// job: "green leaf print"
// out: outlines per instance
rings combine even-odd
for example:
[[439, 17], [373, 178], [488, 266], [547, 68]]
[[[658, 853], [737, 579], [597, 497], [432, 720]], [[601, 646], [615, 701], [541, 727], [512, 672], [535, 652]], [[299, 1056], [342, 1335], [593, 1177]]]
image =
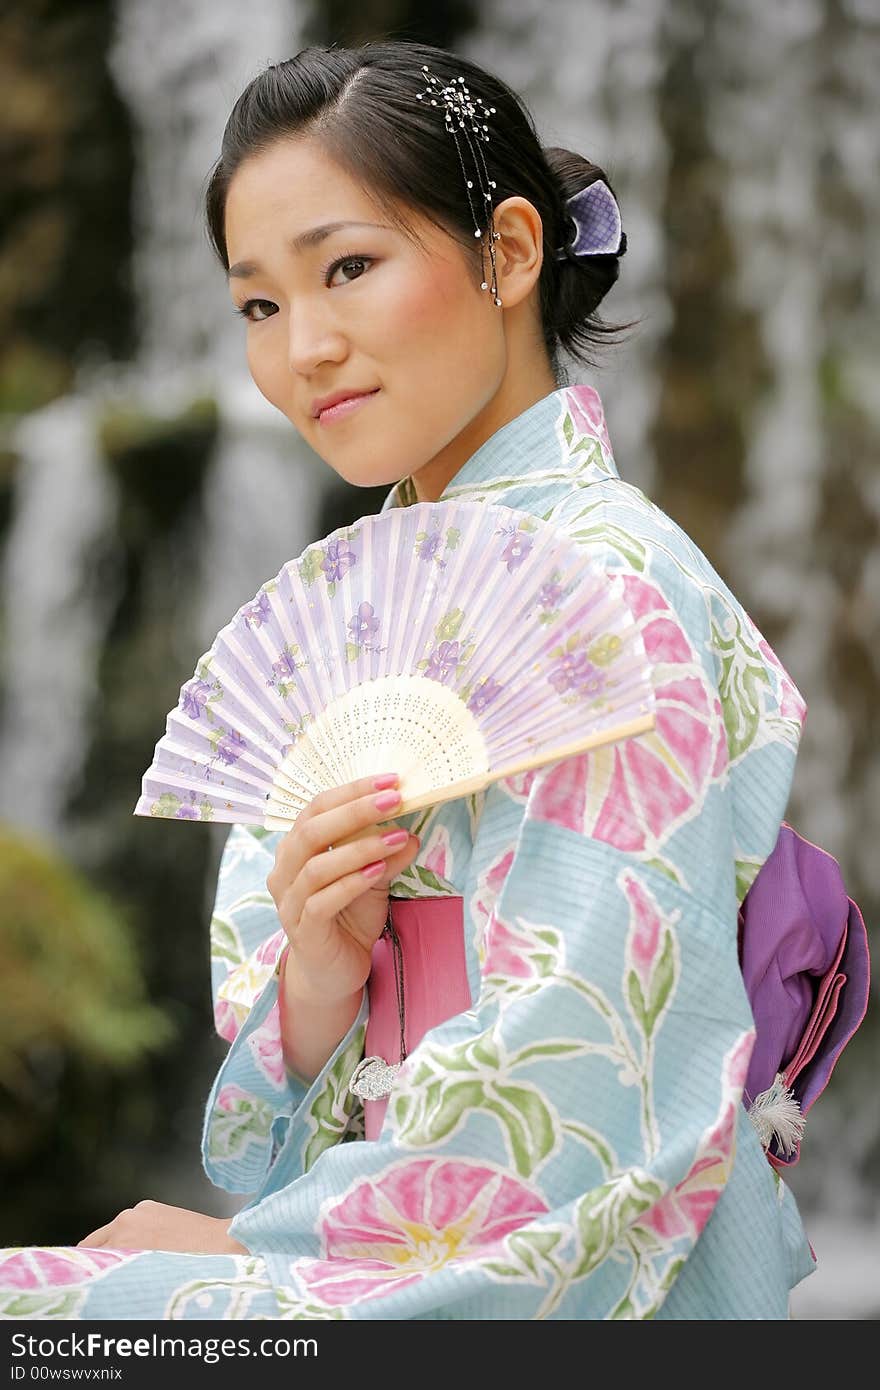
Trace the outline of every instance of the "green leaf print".
[[279, 1317], [288, 1320], [340, 1320], [345, 1318], [345, 1309], [314, 1303], [295, 1298], [281, 1287], [275, 1286], [274, 1292], [279, 1311]]
[[652, 972], [650, 988], [650, 999], [648, 1004], [646, 1034], [650, 1035], [653, 1031], [659, 1016], [662, 1012], [668, 1000], [675, 981], [676, 967], [673, 936], [669, 930], [665, 928], [661, 955]]
[[478, 1037], [468, 1048], [468, 1052], [476, 1064], [484, 1066], [492, 1070], [498, 1069], [502, 1063], [501, 1057], [498, 1047], [492, 1040], [488, 1029]]
[[726, 608], [725, 631], [713, 620], [713, 644], [721, 656], [722, 672], [719, 687], [731, 763], [735, 762], [753, 743], [761, 718], [762, 690], [770, 688], [771, 682], [760, 653], [745, 640], [742, 624], [737, 614]]
[[196, 1313], [205, 1297], [210, 1301], [218, 1295], [226, 1296], [222, 1316], [226, 1319], [245, 1320], [259, 1315], [252, 1314], [253, 1301], [262, 1295], [275, 1293], [271, 1282], [257, 1273], [257, 1262], [246, 1262], [239, 1274], [225, 1279], [206, 1279], [194, 1280], [176, 1289], [165, 1311], [165, 1319], [184, 1320]]
[[457, 639], [465, 616], [462, 609], [453, 609], [441, 618], [434, 629], [434, 636], [437, 641], [453, 641]]
[[586, 650], [590, 661], [595, 665], [602, 667], [607, 667], [615, 660], [622, 648], [622, 640], [616, 635], [607, 634], [602, 636], [593, 642]]
[[314, 1132], [306, 1145], [303, 1158], [304, 1170], [308, 1171], [322, 1152], [340, 1141], [348, 1127], [353, 1113], [360, 1105], [360, 1101], [348, 1091], [348, 1084], [355, 1067], [363, 1056], [366, 1030], [365, 1023], [352, 1038], [349, 1045], [340, 1055], [326, 1074], [325, 1082], [309, 1109], [309, 1123]]
[[563, 1131], [586, 1145], [594, 1154], [603, 1167], [605, 1173], [609, 1175], [618, 1165], [614, 1151], [600, 1135], [595, 1131], [574, 1121], [568, 1121], [563, 1124]]
[[245, 958], [244, 948], [235, 926], [229, 919], [215, 913], [211, 919], [210, 930], [210, 953], [212, 958], [228, 961], [231, 968], [239, 965]]
[[250, 1143], [264, 1141], [271, 1131], [273, 1112], [270, 1103], [245, 1095], [235, 1097], [224, 1109], [215, 1105], [210, 1129], [209, 1150], [211, 1158], [222, 1159], [234, 1158], [244, 1152]]
[[[610, 1320], [652, 1320], [662, 1306], [669, 1290], [685, 1264], [685, 1259], [675, 1255], [667, 1265], [661, 1280], [657, 1282], [657, 1263], [634, 1251], [635, 1269], [627, 1292], [610, 1314]], [[647, 1295], [647, 1301], [640, 1301], [637, 1306], [634, 1296], [638, 1291]], [[638, 1232], [640, 1228], [635, 1226], [634, 1231]]]
[[549, 1041], [532, 1044], [511, 1055], [509, 1064], [510, 1068], [536, 1060], [540, 1060], [552, 1057], [568, 1057], [583, 1054], [584, 1046], [581, 1040], [573, 1041], [557, 1042]]
[[[444, 896], [455, 895], [455, 888], [426, 867], [413, 862], [393, 880], [394, 896], [408, 899], [429, 896]], [[426, 894], [423, 889], [427, 889], [431, 892]]]
[[[474, 1040], [445, 1049], [430, 1048], [405, 1078], [406, 1083], [391, 1102], [398, 1139], [417, 1148], [450, 1136], [464, 1122], [468, 1111], [482, 1109], [497, 1116], [518, 1172], [528, 1177], [556, 1146], [559, 1129], [558, 1120], [534, 1084], [500, 1080], [498, 1075], [509, 1070], [513, 1062], [505, 1062], [504, 1054], [487, 1030]], [[565, 1048], [568, 1043], [557, 1040]]]
[[[647, 567], [646, 547], [623, 529], [606, 521], [595, 525], [578, 527], [568, 524], [566, 529], [572, 538], [587, 545], [597, 542], [618, 553], [637, 572], [644, 573]], [[584, 511], [583, 515], [595, 509], [596, 503]]]
[[562, 424], [563, 435], [567, 446], [570, 448], [573, 440], [575, 431], [573, 422], [570, 413], [566, 412]]
[[397, 1138], [415, 1147], [430, 1145], [438, 1140], [447, 1138], [457, 1129], [467, 1111], [481, 1108], [485, 1099], [485, 1089], [482, 1082], [475, 1079], [450, 1083], [438, 1078], [414, 1096], [409, 1094], [399, 1097], [395, 1104], [395, 1118], [397, 1125]]
[[577, 460], [579, 476], [575, 475], [574, 481], [578, 485], [583, 487], [594, 481], [597, 471], [613, 477], [613, 471], [606, 458], [600, 443], [596, 439], [582, 438], [570, 451], [570, 457], [583, 456]]
[[486, 1261], [481, 1265], [485, 1270], [496, 1275], [501, 1278], [515, 1278], [522, 1279], [523, 1275], [523, 1271], [521, 1267], [516, 1265], [506, 1264], [496, 1261]]
[[604, 1259], [608, 1252], [623, 1236], [639, 1215], [657, 1202], [664, 1193], [661, 1184], [647, 1176], [628, 1173], [593, 1190], [577, 1205], [576, 1228], [580, 1249], [580, 1257], [573, 1271], [573, 1278], [585, 1277]]
[[298, 565], [300, 576], [304, 584], [309, 586], [322, 576], [324, 555], [320, 548], [314, 548], [307, 551]]
[[506, 1129], [512, 1154], [518, 1174], [529, 1177], [554, 1147], [556, 1134], [552, 1115], [536, 1088], [524, 1085], [495, 1084], [487, 1096], [486, 1107], [493, 1111]]
[[654, 857], [643, 861], [644, 867], [651, 868], [664, 875], [679, 887], [685, 887], [682, 877], [673, 864], [661, 858]]
[[552, 974], [558, 963], [558, 955], [540, 954], [536, 953], [530, 955], [530, 961], [537, 975], [542, 978], [545, 978]]
[[736, 863], [736, 885], [737, 901], [740, 906], [747, 893], [754, 882], [762, 864], [754, 858], [737, 858]]
[[84, 1298], [84, 1289], [79, 1288], [71, 1290], [46, 1290], [30, 1293], [13, 1293], [11, 1297], [0, 1301], [0, 1318], [18, 1319], [31, 1318], [55, 1318], [62, 1319], [71, 1318]]
[[508, 1252], [518, 1258], [529, 1272], [538, 1280], [541, 1276], [541, 1267], [550, 1263], [549, 1256], [559, 1243], [562, 1234], [558, 1231], [548, 1230], [527, 1231], [522, 1229], [512, 1233], [506, 1241]]
[[[675, 1256], [670, 1262], [666, 1270], [660, 1283], [658, 1291], [665, 1295], [672, 1287], [685, 1264], [685, 1259], [679, 1256]], [[663, 1299], [658, 1299], [653, 1312], [661, 1305]]]
[[643, 1033], [647, 1033], [647, 1010], [639, 976], [632, 968], [627, 975], [627, 994], [634, 1015]]
[[489, 1072], [495, 1072], [502, 1066], [502, 1058], [498, 1048], [492, 1039], [492, 1029], [486, 1029], [474, 1039], [447, 1048], [431, 1047], [425, 1054], [411, 1080], [411, 1085], [417, 1085], [428, 1079], [439, 1079], [448, 1074], [458, 1072], [466, 1074], [473, 1074], [486, 1067]]
[[638, 1317], [633, 1303], [628, 1293], [620, 1301], [611, 1312], [609, 1320], [632, 1320]]

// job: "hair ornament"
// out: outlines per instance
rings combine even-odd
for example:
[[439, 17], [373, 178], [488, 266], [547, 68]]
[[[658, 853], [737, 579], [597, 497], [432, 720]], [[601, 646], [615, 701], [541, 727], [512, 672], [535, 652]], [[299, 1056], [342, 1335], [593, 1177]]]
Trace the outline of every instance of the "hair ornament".
[[[478, 96], [472, 96], [462, 75], [443, 85], [430, 71], [427, 65], [422, 65], [422, 72], [427, 74], [427, 85], [415, 98], [434, 106], [443, 105], [447, 132], [453, 137], [462, 171], [469, 204], [475, 227], [475, 238], [480, 239], [482, 278], [481, 289], [490, 291], [495, 304], [501, 308], [502, 302], [498, 295], [494, 242], [501, 237], [494, 227], [492, 190], [496, 189], [496, 182], [490, 179], [482, 145], [489, 142], [488, 118], [496, 113], [496, 108], [487, 106]], [[479, 188], [479, 202], [474, 202], [474, 179], [469, 176], [461, 145], [466, 147]], [[491, 267], [491, 281], [486, 280], [485, 247], [482, 225], [487, 222], [488, 254]]]
[[626, 253], [627, 236], [622, 230], [620, 208], [605, 180], [599, 178], [567, 199], [566, 212], [573, 225], [573, 231], [568, 240], [556, 253], [556, 260], [571, 259], [577, 261], [594, 256], [615, 255], [619, 257]]

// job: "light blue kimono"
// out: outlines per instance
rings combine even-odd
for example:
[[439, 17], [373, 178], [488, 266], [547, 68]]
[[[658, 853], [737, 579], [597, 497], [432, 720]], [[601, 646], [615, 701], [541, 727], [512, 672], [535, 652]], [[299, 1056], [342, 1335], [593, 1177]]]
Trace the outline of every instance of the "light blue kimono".
[[[791, 1192], [769, 1165], [741, 1101], [755, 1030], [737, 959], [737, 906], [774, 846], [786, 807], [806, 705], [776, 657], [702, 553], [678, 526], [616, 472], [598, 393], [583, 385], [554, 391], [497, 432], [463, 466], [442, 497], [488, 500], [537, 516], [572, 535], [608, 574], [620, 574], [657, 677], [657, 723], [653, 732], [495, 783], [482, 793], [394, 819], [423, 836], [418, 860], [390, 886], [393, 897], [462, 895], [471, 1008], [430, 1031], [399, 1072], [379, 1139], [364, 1140], [360, 1104], [346, 1088], [364, 1045], [369, 999], [318, 1077], [308, 1087], [284, 1071], [274, 965], [284, 940], [266, 882], [281, 835], [236, 825], [224, 849], [211, 931], [217, 1029], [232, 1042], [207, 1102], [204, 1165], [216, 1185], [251, 1196], [230, 1227], [252, 1256], [120, 1255], [64, 1283], [65, 1317], [256, 1317], [386, 1319], [785, 1319], [790, 1288], [815, 1265]], [[0, 1256], [0, 1308], [5, 1316], [52, 1316], [46, 1301], [62, 1293], [33, 1250]], [[382, 511], [415, 501], [410, 479], [391, 490]], [[102, 1252], [56, 1250], [52, 1258], [89, 1260]]]

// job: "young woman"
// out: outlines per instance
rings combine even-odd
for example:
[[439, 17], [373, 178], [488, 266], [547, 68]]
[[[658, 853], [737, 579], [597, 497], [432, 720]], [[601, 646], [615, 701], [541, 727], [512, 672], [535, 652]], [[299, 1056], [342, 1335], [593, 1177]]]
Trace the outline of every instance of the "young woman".
[[[613, 191], [601, 169], [567, 150], [542, 148], [522, 102], [499, 80], [456, 55], [420, 45], [379, 43], [355, 50], [311, 48], [257, 76], [234, 105], [207, 194], [208, 225], [244, 329], [252, 378], [319, 456], [353, 486], [393, 485], [382, 509], [450, 498], [487, 499], [553, 523], [576, 538], [609, 576], [620, 575], [659, 676], [654, 732], [493, 784], [484, 793], [401, 818], [392, 840], [396, 771], [318, 795], [286, 836], [235, 826], [224, 849], [214, 921], [216, 1019], [231, 1046], [207, 1105], [203, 1157], [212, 1180], [250, 1198], [231, 1222], [145, 1201], [67, 1250], [7, 1252], [0, 1273], [7, 1316], [416, 1319], [787, 1318], [789, 1290], [815, 1263], [791, 1193], [770, 1162], [742, 1101], [756, 1032], [737, 951], [742, 901], [780, 837], [806, 705], [754, 624], [693, 542], [637, 489], [619, 478], [597, 391], [562, 380], [561, 350], [581, 361], [609, 329], [596, 315], [626, 248]], [[364, 1055], [388, 1064], [384, 1087], [363, 1080]]]

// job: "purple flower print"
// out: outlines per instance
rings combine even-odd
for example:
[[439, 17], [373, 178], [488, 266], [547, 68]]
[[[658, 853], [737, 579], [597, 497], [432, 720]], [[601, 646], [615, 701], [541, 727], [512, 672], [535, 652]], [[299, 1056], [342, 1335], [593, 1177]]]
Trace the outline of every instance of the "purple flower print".
[[233, 765], [247, 748], [247, 743], [237, 731], [233, 730], [223, 735], [216, 743], [216, 753], [226, 765]]
[[564, 592], [562, 586], [557, 583], [549, 582], [542, 586], [539, 592], [538, 601], [540, 607], [544, 609], [552, 609], [556, 607], [560, 601]]
[[[275, 675], [281, 679], [294, 674], [296, 670], [296, 666], [293, 653], [288, 646], [277, 661], [273, 662], [272, 668]], [[272, 685], [272, 680], [266, 683]]]
[[521, 566], [533, 548], [533, 539], [517, 530], [511, 537], [504, 549], [501, 558], [507, 565], [508, 572], [511, 573]]
[[380, 620], [376, 617], [373, 605], [366, 601], [361, 603], [355, 615], [351, 619], [348, 626], [354, 641], [360, 644], [377, 635], [380, 625]]
[[605, 674], [591, 663], [584, 651], [571, 651], [558, 660], [556, 668], [548, 679], [560, 695], [570, 689], [580, 696], [598, 696], [604, 688]]
[[426, 677], [436, 680], [443, 684], [449, 684], [454, 678], [459, 659], [460, 645], [459, 641], [442, 641], [436, 649], [431, 653], [424, 673]]
[[334, 583], [341, 579], [357, 561], [357, 556], [352, 552], [348, 542], [342, 539], [329, 542], [324, 552], [324, 559], [321, 567], [329, 583]]
[[244, 610], [245, 621], [258, 627], [269, 618], [271, 611], [268, 593], [261, 592], [257, 602]]
[[598, 698], [605, 692], [607, 676], [605, 672], [595, 666], [586, 659], [584, 665], [580, 668], [576, 681], [577, 692], [581, 697]]
[[416, 553], [419, 559], [426, 561], [430, 561], [434, 559], [442, 543], [442, 536], [440, 531], [436, 530], [433, 534], [428, 535], [417, 544]]
[[195, 790], [190, 790], [188, 794], [188, 800], [181, 803], [174, 813], [174, 818], [188, 820], [195, 820], [200, 819], [200, 813], [196, 803], [197, 794]]
[[206, 706], [211, 690], [211, 686], [202, 680], [194, 679], [183, 688], [183, 701], [182, 708], [191, 718], [196, 720], [200, 719], [202, 710]]
[[497, 697], [501, 692], [503, 688], [493, 677], [488, 677], [482, 684], [477, 687], [467, 702], [467, 708], [476, 715], [481, 714]]

